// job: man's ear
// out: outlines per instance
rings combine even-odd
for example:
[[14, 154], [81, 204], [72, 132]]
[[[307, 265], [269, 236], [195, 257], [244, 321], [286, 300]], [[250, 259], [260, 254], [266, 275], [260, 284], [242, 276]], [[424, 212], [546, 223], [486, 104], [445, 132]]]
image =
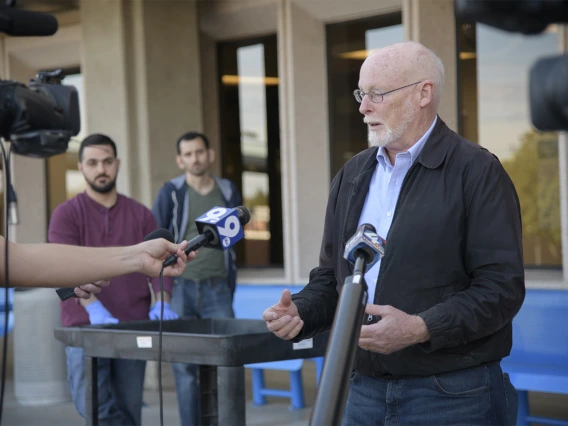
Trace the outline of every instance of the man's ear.
[[81, 172], [83, 172], [82, 165], [83, 164], [79, 161], [78, 163], [77, 161], [77, 169]]
[[184, 170], [185, 170], [184, 163], [183, 165], [182, 159], [180, 155], [176, 155], [175, 160], [176, 158], [176, 163], [179, 169]]
[[216, 154], [214, 149], [210, 148], [208, 149], [209, 161], [211, 163], [213, 163], [215, 160]]
[[428, 80], [426, 81], [425, 81], [422, 87], [420, 95], [421, 95], [420, 106], [421, 107], [425, 107], [432, 103], [433, 102], [434, 92], [434, 84], [432, 81]]

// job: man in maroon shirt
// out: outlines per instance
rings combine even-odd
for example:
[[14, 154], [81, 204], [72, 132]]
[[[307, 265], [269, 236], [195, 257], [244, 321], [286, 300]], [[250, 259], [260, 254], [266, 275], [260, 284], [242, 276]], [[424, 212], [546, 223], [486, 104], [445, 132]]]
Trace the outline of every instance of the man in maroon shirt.
[[[80, 146], [78, 167], [88, 184], [86, 191], [58, 206], [52, 214], [48, 236], [49, 242], [95, 247], [124, 246], [142, 242], [145, 236], [157, 228], [157, 223], [151, 211], [141, 204], [116, 192], [116, 182], [120, 161], [117, 156], [115, 143], [107, 136], [95, 133], [86, 138]], [[158, 301], [150, 312], [151, 294], [147, 277], [138, 272], [111, 279], [111, 285], [99, 294], [88, 299], [70, 299], [61, 303], [61, 315], [63, 327], [90, 324], [106, 324], [147, 319], [160, 309], [159, 279], [152, 278], [152, 285]], [[140, 425], [145, 365], [145, 361], [121, 359], [99, 360], [99, 425]], [[85, 393], [83, 351], [80, 347], [66, 347], [69, 386], [76, 408], [81, 416], [85, 417]], [[164, 276], [164, 318], [176, 317], [169, 308], [169, 303], [173, 280]]]

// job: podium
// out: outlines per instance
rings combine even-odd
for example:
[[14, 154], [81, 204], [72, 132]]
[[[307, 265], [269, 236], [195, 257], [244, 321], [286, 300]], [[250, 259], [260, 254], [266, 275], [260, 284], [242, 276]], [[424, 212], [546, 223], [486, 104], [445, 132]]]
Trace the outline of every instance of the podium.
[[[328, 332], [315, 337], [311, 348], [299, 349], [299, 345], [280, 339], [267, 330], [265, 322], [261, 320], [217, 318], [212, 319], [183, 319], [164, 321], [162, 331], [162, 361], [197, 364], [200, 372], [200, 421], [202, 425], [219, 426], [242, 426], [246, 424], [245, 385], [244, 364], [325, 356]], [[148, 360], [158, 360], [158, 321], [136, 321], [109, 325], [93, 325], [74, 327], [59, 327], [55, 329], [55, 337], [66, 345], [84, 348], [85, 358], [86, 408], [86, 425], [98, 426], [97, 358], [118, 358]]]

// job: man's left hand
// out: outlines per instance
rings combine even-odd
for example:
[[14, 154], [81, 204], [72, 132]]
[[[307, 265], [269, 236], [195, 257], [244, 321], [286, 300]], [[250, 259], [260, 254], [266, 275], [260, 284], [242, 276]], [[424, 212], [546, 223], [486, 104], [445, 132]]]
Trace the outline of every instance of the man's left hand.
[[363, 349], [384, 354], [389, 354], [397, 351], [414, 344], [429, 341], [429, 334], [425, 323], [419, 316], [409, 315], [391, 306], [367, 304], [365, 312], [369, 314], [382, 317], [377, 323], [369, 325], [362, 326], [358, 345]]

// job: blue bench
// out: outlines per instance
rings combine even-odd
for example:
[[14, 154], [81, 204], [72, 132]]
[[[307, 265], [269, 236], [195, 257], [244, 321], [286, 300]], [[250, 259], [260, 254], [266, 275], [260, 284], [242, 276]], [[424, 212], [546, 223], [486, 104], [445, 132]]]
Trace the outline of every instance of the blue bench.
[[[265, 405], [267, 396], [273, 396], [291, 398], [291, 409], [301, 409], [305, 407], [301, 370], [303, 366], [304, 359], [251, 364], [244, 366], [252, 370], [252, 379], [253, 401], [255, 405]], [[277, 285], [247, 285], [239, 284], [236, 288], [233, 305], [236, 318], [249, 319], [262, 319], [262, 314], [266, 308], [278, 302], [283, 290], [287, 288], [293, 293], [300, 291], [302, 287]], [[275, 389], [266, 387], [264, 379], [264, 370], [275, 370], [288, 371], [290, 375], [290, 389]], [[323, 357], [306, 360], [316, 362], [316, 379], [318, 383], [323, 366]]]
[[8, 307], [5, 306], [5, 288], [0, 287], [0, 336], [3, 336], [4, 332], [5, 322], [5, 314], [8, 309], [8, 334], [10, 333], [13, 327], [14, 323], [13, 303], [14, 301], [14, 288], [8, 289]]
[[528, 391], [555, 393], [568, 395], [568, 291], [558, 290], [538, 290], [528, 289], [525, 301], [519, 313], [513, 321], [513, 346], [510, 356], [503, 359], [502, 367], [505, 372], [509, 373], [512, 383], [517, 390], [519, 399], [518, 420], [517, 424], [524, 426], [532, 423], [562, 425], [568, 426], [568, 421], [541, 417], [531, 416], [529, 411], [528, 396]]

